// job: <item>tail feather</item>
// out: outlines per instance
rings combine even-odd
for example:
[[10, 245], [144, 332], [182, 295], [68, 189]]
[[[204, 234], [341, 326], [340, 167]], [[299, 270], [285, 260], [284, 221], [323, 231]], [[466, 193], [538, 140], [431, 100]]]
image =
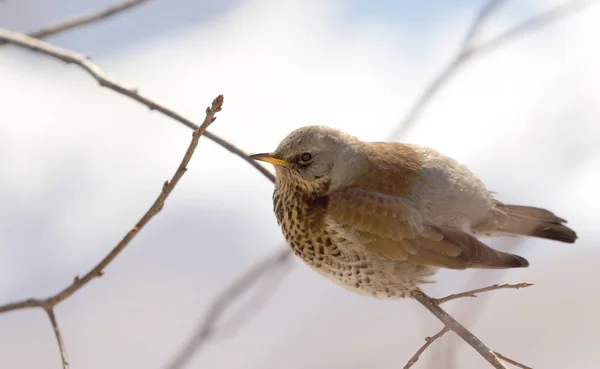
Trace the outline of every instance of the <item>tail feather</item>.
[[506, 205], [501, 203], [497, 203], [496, 208], [504, 214], [504, 220], [497, 222], [493, 222], [493, 231], [506, 234], [528, 236], [559, 241], [567, 243], [574, 243], [578, 237], [575, 231], [565, 225], [566, 220], [559, 217], [548, 210], [534, 207], [513, 205]]

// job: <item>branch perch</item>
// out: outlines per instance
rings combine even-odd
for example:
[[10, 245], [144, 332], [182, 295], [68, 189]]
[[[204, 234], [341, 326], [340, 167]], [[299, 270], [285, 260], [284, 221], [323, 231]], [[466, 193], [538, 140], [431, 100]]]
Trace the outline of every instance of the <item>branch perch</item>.
[[413, 298], [417, 301], [439, 319], [442, 323], [465, 341], [496, 369], [508, 369], [499, 359], [497, 355], [473, 334], [463, 326], [438, 305], [435, 300], [419, 290], [413, 294]]
[[475, 294], [502, 289], [516, 289], [528, 287], [534, 285], [530, 283], [524, 282], [515, 284], [498, 284], [457, 294], [453, 294], [442, 298], [431, 298], [420, 290], [415, 292], [412, 297], [424, 306], [444, 324], [444, 328], [434, 336], [426, 338], [426, 342], [413, 356], [403, 369], [408, 369], [417, 362], [420, 356], [434, 341], [442, 336], [450, 329], [459, 336], [473, 348], [496, 369], [507, 369], [499, 359], [500, 359], [524, 369], [532, 369], [490, 349], [484, 344], [473, 334], [440, 307], [440, 304], [449, 301], [466, 297], [477, 297]]

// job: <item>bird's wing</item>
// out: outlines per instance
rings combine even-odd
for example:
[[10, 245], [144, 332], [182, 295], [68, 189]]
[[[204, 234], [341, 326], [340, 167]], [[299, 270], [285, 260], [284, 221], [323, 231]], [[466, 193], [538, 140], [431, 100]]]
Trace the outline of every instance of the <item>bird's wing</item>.
[[527, 261], [521, 257], [492, 249], [473, 236], [458, 230], [440, 226], [423, 224], [416, 209], [411, 209], [410, 203], [402, 197], [383, 195], [373, 191], [357, 188], [352, 188], [332, 193], [329, 198], [327, 213], [337, 221], [352, 228], [365, 236], [365, 246], [391, 260], [408, 261], [417, 264], [454, 269], [464, 269], [469, 267], [482, 268], [505, 268], [527, 266]]

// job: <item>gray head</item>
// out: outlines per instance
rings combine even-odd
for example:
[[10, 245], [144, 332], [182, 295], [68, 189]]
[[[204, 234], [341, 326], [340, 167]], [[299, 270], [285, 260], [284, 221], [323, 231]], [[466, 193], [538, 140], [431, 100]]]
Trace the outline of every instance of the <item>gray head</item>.
[[325, 126], [305, 126], [294, 131], [284, 138], [273, 153], [268, 153], [252, 155], [251, 158], [271, 163], [275, 166], [278, 184], [299, 184], [308, 189], [315, 189], [320, 186], [326, 181], [330, 191], [338, 188], [346, 181], [347, 177], [352, 175], [357, 171], [352, 168], [358, 167], [356, 161], [361, 159], [360, 150], [362, 144], [360, 140], [341, 131]]

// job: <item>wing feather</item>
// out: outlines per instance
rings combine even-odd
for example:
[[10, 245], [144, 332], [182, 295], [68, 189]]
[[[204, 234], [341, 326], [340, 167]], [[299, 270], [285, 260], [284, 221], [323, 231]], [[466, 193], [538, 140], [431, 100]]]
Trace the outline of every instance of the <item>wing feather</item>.
[[528, 261], [519, 256], [498, 251], [489, 247], [473, 236], [457, 229], [433, 225], [423, 224], [418, 213], [405, 198], [381, 194], [371, 190], [352, 188], [330, 194], [327, 213], [337, 221], [365, 234], [365, 246], [391, 260], [408, 261], [416, 264], [454, 269], [477, 268], [507, 268], [528, 266]]

